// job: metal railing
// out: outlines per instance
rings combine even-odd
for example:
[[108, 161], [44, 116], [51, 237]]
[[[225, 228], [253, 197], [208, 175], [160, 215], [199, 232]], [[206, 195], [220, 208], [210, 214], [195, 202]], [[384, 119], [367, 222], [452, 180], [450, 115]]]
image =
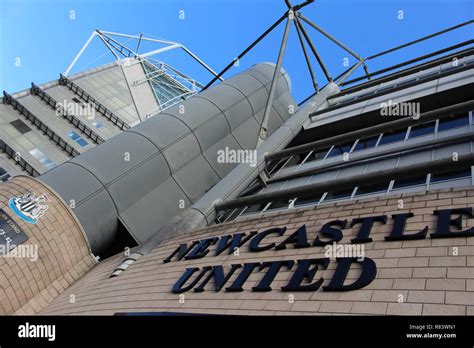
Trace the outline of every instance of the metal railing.
[[41, 173], [32, 167], [22, 156], [18, 156], [19, 153], [13, 149], [1, 139], [0, 140], [0, 150], [1, 150], [7, 154], [7, 156], [13, 160], [19, 165], [29, 174], [34, 177], [38, 177]]
[[[365, 94], [356, 96], [350, 99], [345, 100], [338, 103], [331, 104], [330, 106], [322, 110], [319, 110], [308, 115], [312, 117], [320, 115], [355, 103], [359, 103], [365, 101], [401, 90], [434, 80], [438, 79], [457, 73], [471, 69], [474, 65], [473, 61], [467, 62], [441, 70], [434, 71], [422, 76], [416, 76], [409, 80], [397, 84], [393, 84], [379, 90], [371, 91]], [[473, 53], [474, 51], [469, 51]]]
[[123, 130], [128, 129], [131, 127], [127, 124], [111, 111], [101, 103], [94, 98], [88, 93], [83, 89], [71, 80], [62, 74], [60, 74], [59, 84], [68, 88], [76, 95], [86, 102], [94, 104], [96, 110], [120, 129]]
[[4, 91], [4, 98], [3, 100], [5, 104], [10, 105], [28, 120], [41, 131], [60, 147], [67, 153], [73, 157], [77, 157], [80, 153], [70, 145], [56, 133], [52, 130], [44, 123], [40, 120], [29, 110], [8, 93]]
[[38, 86], [33, 83], [32, 82], [31, 93], [37, 96], [50, 106], [55, 110], [70, 123], [77, 129], [83, 133], [94, 142], [98, 145], [106, 141], [85, 124], [76, 116], [71, 114], [58, 102], [46, 92]]

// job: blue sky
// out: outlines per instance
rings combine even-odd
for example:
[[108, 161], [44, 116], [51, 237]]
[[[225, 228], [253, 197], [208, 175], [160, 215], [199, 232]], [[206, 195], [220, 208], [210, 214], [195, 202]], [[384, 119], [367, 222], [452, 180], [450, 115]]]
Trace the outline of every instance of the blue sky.
[[[62, 0], [0, 0], [0, 90], [15, 92], [29, 87], [31, 82], [42, 83], [57, 78], [67, 67], [94, 29], [98, 29], [133, 34], [143, 33], [158, 38], [181, 42], [194, 52], [218, 72], [279, 17], [286, 8], [283, 0]], [[471, 0], [321, 0], [303, 9], [303, 14], [315, 22], [362, 56], [367, 56], [375, 53], [473, 18], [473, 5]], [[369, 63], [370, 71], [472, 38], [474, 25], [461, 29], [438, 38]], [[293, 93], [299, 101], [313, 91], [294, 28], [292, 28], [283, 65], [289, 73], [293, 83]], [[275, 61], [282, 36], [283, 24], [240, 62], [240, 66], [231, 69], [227, 77], [260, 61]], [[307, 27], [329, 70], [335, 76], [344, 70], [343, 61], [347, 54], [312, 29]], [[173, 51], [157, 57], [203, 83], [208, 82], [213, 77], [181, 52]], [[76, 64], [76, 71], [111, 61], [112, 57], [98, 39]], [[322, 85], [325, 79], [321, 71], [316, 69], [317, 78]], [[399, 10], [403, 11], [403, 19], [398, 18]], [[180, 19], [180, 11], [184, 11], [185, 19]], [[75, 19], [70, 19], [71, 11], [75, 13]], [[142, 46], [142, 52], [152, 46]], [[15, 66], [20, 58], [21, 66]]]

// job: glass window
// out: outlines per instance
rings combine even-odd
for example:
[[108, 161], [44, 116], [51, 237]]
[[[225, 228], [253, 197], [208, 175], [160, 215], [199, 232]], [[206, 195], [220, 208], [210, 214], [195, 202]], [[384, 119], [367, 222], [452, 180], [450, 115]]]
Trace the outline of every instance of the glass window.
[[258, 212], [264, 209], [267, 203], [262, 203], [264, 204], [257, 204], [249, 206], [245, 211], [244, 214], [249, 214], [253, 213]]
[[354, 142], [349, 142], [351, 143], [347, 143], [339, 145], [335, 145], [332, 149], [328, 155], [328, 157], [336, 156], [341, 155], [345, 153], [349, 153], [352, 147], [353, 143]]
[[391, 132], [384, 133], [380, 141], [379, 146], [404, 140], [406, 134], [406, 130], [401, 131]]
[[297, 164], [299, 164], [303, 162], [306, 157], [311, 152], [306, 152], [296, 155], [297, 157]]
[[353, 151], [357, 151], [375, 147], [379, 137], [379, 135], [376, 136], [360, 139], [358, 142]]
[[276, 160], [271, 162], [268, 166], [268, 171], [270, 174], [277, 173], [280, 168], [282, 168], [289, 158], [281, 158], [283, 159]]
[[29, 151], [29, 153], [36, 159], [41, 163], [49, 170], [57, 166], [58, 165], [43, 154], [38, 148], [35, 148]]
[[103, 127], [103, 125], [100, 121], [96, 120], [95, 119], [92, 123], [92, 124], [95, 128], [99, 129]]
[[431, 177], [430, 182], [433, 183], [444, 181], [457, 179], [461, 178], [470, 177], [471, 175], [471, 167], [467, 167], [459, 169], [458, 169], [446, 172], [440, 172], [436, 173], [436, 172], [432, 173]]
[[77, 141], [80, 137], [76, 132], [72, 131], [67, 135], [72, 139], [72, 140]]
[[469, 125], [469, 118], [468, 113], [464, 113], [455, 116], [442, 119], [439, 120], [438, 131], [439, 132], [450, 129], [458, 127], [465, 126]]
[[11, 177], [4, 168], [0, 167], [0, 181], [5, 182]]
[[234, 211], [234, 209], [230, 209], [225, 211], [220, 211], [217, 216], [216, 218], [216, 222], [219, 223], [223, 223], [226, 219], [230, 217]]
[[354, 188], [348, 188], [350, 189], [346, 189], [334, 190], [330, 192], [328, 192], [324, 200], [325, 201], [331, 200], [344, 198], [348, 198], [352, 195], [353, 189]]
[[86, 147], [88, 144], [88, 142], [82, 138], [81, 138], [77, 140], [77, 143], [82, 147]]
[[270, 173], [276, 168], [279, 163], [280, 163], [281, 159], [280, 160], [272, 161], [269, 162], [266, 167], [267, 172]]
[[287, 200], [283, 200], [273, 201], [268, 210], [281, 209], [288, 209], [288, 208], [290, 204], [290, 200], [289, 199]]
[[388, 183], [384, 183], [380, 184], [376, 184], [372, 183], [359, 186], [357, 190], [356, 195], [362, 195], [366, 194], [377, 193], [386, 192], [388, 188]]
[[424, 175], [421, 175], [404, 179], [396, 179], [394, 184], [393, 189], [398, 189], [408, 187], [421, 185], [425, 185], [426, 183], [426, 174], [422, 174]]
[[325, 149], [320, 149], [313, 151], [306, 161], [307, 162], [315, 161], [324, 159], [329, 149], [330, 148], [323, 148]]
[[86, 147], [88, 144], [89, 143], [85, 140], [78, 134], [74, 131], [72, 131], [68, 133], [68, 136], [82, 147]]
[[318, 194], [309, 197], [303, 198], [298, 198], [295, 203], [295, 206], [299, 206], [315, 204], [319, 203], [319, 202], [321, 198], [322, 194]]
[[409, 136], [410, 139], [428, 134], [433, 134], [435, 129], [435, 121], [415, 126], [412, 126], [410, 131]]

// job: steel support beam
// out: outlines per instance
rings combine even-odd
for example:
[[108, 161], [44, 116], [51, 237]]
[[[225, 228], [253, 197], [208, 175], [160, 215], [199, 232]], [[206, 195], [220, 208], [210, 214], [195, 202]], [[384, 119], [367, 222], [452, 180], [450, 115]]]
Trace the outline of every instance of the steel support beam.
[[335, 79], [336, 83], [341, 86], [348, 77], [356, 70], [361, 66], [359, 65], [364, 65], [365, 67], [364, 60], [360, 60], [340, 75]]
[[[378, 70], [374, 72], [369, 74], [368, 78], [370, 78], [408, 65], [442, 54], [474, 43], [474, 40], [467, 40], [467, 41], [430, 53], [419, 57], [414, 58], [392, 66]], [[358, 77], [347, 82], [346, 84], [350, 84], [366, 79], [363, 77]]]
[[141, 33], [139, 38], [138, 41], [137, 46], [135, 51], [138, 53], [136, 54], [138, 54], [140, 46], [142, 41], [143, 35], [143, 33]]
[[274, 72], [266, 105], [262, 122], [260, 129], [257, 145], [258, 147], [267, 137], [267, 126], [273, 102], [277, 84], [281, 73], [281, 68], [284, 55], [288, 38], [291, 22], [294, 17], [293, 12], [290, 10], [288, 13], [288, 17], [283, 36]]
[[298, 18], [299, 17], [308, 24], [327, 38], [334, 43], [346, 51], [358, 60], [361, 61], [365, 72], [368, 79], [370, 79], [369, 72], [367, 67], [365, 63], [365, 59], [363, 58], [340, 41], [338, 40], [330, 34], [310, 20], [302, 15], [301, 13], [297, 13]]
[[287, 17], [288, 13], [286, 13], [283, 15], [271, 26], [253, 42], [243, 51], [231, 62], [221, 71], [206, 85], [204, 87], [202, 90], [206, 90], [208, 88], [216, 81], [235, 64], [235, 61], [242, 59], [246, 54], [264, 38], [272, 31]]
[[225, 80], [220, 76], [211, 68], [206, 64], [192, 52], [187, 48], [185, 46], [181, 45], [181, 49], [182, 49], [190, 56], [195, 60], [207, 70], [216, 77], [215, 78], [215, 79], [219, 79], [221, 81]]
[[315, 90], [317, 93], [319, 89], [318, 86], [317, 81], [314, 74], [308, 54], [305, 45], [298, 22], [294, 20], [294, 24], [297, 32], [298, 38], [302, 48], [306, 62], [312, 81]]
[[432, 34], [418, 39], [399, 46], [397, 46], [388, 50], [378, 53], [367, 58], [368, 59], [373, 59], [381, 56], [395, 51], [412, 45], [440, 35], [459, 28], [470, 24], [474, 23], [474, 20], [471, 20], [464, 22], [454, 26], [448, 28], [438, 32]]
[[97, 33], [98, 32], [94, 31], [83, 46], [73, 60], [66, 70], [63, 74], [65, 76], [67, 76], [70, 71], [75, 64], [82, 55], [85, 50], [89, 45], [90, 43], [97, 34]]
[[114, 48], [101, 36], [103, 35], [98, 35], [99, 38], [103, 43], [109, 50], [114, 56], [116, 60], [120, 59], [118, 55], [116, 54]]
[[301, 22], [299, 20], [297, 16], [296, 15], [295, 20], [298, 24], [310, 48], [318, 62], [326, 77], [328, 81], [332, 82], [332, 78], [329, 73], [323, 61], [319, 55], [310, 38], [303, 26]]
[[346, 51], [354, 57], [359, 60], [363, 58], [349, 48], [330, 34], [300, 13], [295, 14], [309, 25], [319, 32], [331, 41]]
[[[98, 30], [96, 30], [99, 36], [102, 38], [112, 47], [118, 52], [126, 58], [128, 58], [133, 55], [134, 56], [138, 56], [138, 54], [119, 42], [109, 36]], [[127, 53], [126, 55], [123, 51], [124, 49]], [[119, 46], [121, 48], [116, 47], [115, 45]]]

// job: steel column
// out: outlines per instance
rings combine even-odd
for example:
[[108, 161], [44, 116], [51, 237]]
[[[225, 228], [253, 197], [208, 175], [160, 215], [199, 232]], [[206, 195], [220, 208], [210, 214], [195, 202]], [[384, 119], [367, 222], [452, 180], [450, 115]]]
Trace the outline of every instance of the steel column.
[[258, 139], [257, 146], [261, 144], [266, 139], [267, 135], [267, 129], [268, 119], [270, 114], [275, 93], [278, 80], [281, 73], [281, 68], [284, 55], [290, 27], [291, 21], [294, 17], [293, 12], [290, 10], [288, 13], [288, 17], [283, 36], [274, 73], [273, 72], [273, 77], [263, 117]]

